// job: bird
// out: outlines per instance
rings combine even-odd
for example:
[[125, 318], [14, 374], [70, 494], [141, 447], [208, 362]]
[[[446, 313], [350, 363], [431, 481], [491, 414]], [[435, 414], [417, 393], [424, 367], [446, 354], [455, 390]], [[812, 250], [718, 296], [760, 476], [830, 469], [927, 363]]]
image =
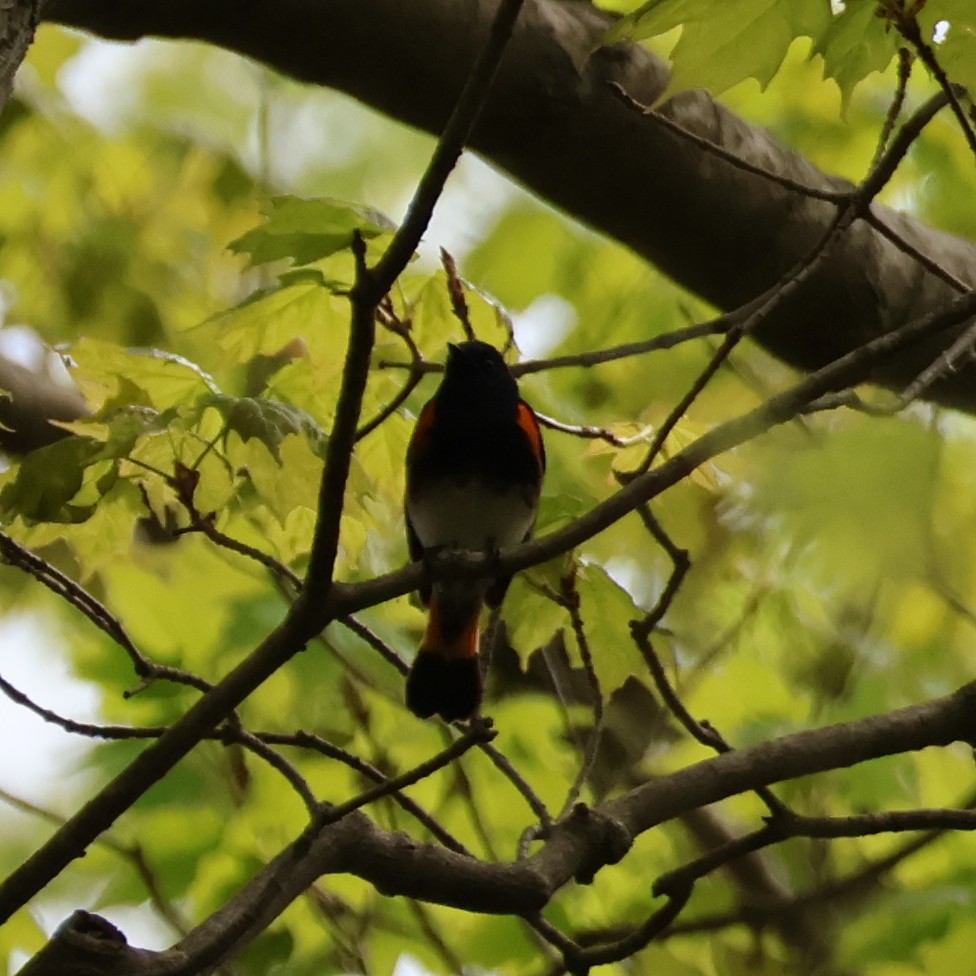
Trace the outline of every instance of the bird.
[[[536, 414], [519, 394], [518, 386], [499, 351], [484, 341], [449, 343], [445, 371], [438, 389], [419, 414], [406, 453], [405, 517], [409, 552], [414, 561], [444, 549], [494, 553], [529, 539], [535, 526], [546, 463], [545, 447]], [[479, 649], [482, 606], [499, 607], [511, 580], [511, 573], [489, 579], [455, 578], [424, 585], [418, 593], [428, 615], [424, 635], [406, 680], [406, 703], [409, 710], [422, 719], [438, 715], [447, 722], [471, 718], [479, 709], [483, 693]]]

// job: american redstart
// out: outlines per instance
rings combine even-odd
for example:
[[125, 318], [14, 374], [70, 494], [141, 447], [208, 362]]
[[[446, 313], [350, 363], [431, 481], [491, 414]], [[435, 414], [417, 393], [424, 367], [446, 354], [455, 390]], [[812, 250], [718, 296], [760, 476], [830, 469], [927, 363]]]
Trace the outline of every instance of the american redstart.
[[[444, 377], [433, 398], [422, 408], [407, 451], [405, 509], [409, 551], [415, 561], [426, 553], [444, 548], [494, 553], [527, 540], [534, 528], [546, 460], [542, 437], [535, 413], [520, 396], [517, 385], [498, 350], [483, 341], [450, 344]], [[420, 596], [429, 613], [425, 633], [406, 682], [406, 706], [423, 719], [438, 714], [446, 721], [468, 718], [478, 709], [483, 694], [479, 656], [481, 607], [498, 607], [511, 580], [511, 575], [484, 580], [461, 578], [438, 581], [421, 589]]]

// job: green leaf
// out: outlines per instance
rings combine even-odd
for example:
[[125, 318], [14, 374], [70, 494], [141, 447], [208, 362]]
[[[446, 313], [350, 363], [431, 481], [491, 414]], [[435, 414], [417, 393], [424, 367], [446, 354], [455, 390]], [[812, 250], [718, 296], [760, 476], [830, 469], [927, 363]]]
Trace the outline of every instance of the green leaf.
[[216, 368], [227, 368], [228, 363], [235, 366], [245, 363], [259, 355], [274, 356], [300, 336], [316, 357], [337, 363], [336, 348], [348, 326], [348, 302], [332, 294], [317, 277], [303, 276], [301, 280], [291, 281], [283, 286], [254, 294], [241, 304], [211, 318], [187, 332], [195, 346], [197, 358], [212, 364]]
[[814, 53], [822, 55], [824, 62], [824, 76], [833, 79], [840, 89], [844, 110], [848, 106], [853, 89], [871, 73], [883, 71], [896, 54], [899, 38], [878, 15], [875, 0], [850, 0], [843, 11], [836, 16], [821, 36], [815, 40]]
[[265, 445], [280, 465], [281, 461], [280, 447], [283, 441], [289, 435], [304, 434], [309, 440], [314, 452], [321, 453], [324, 448], [325, 436], [315, 420], [299, 408], [283, 402], [253, 397], [235, 397], [223, 394], [216, 394], [197, 401], [200, 411], [214, 407], [224, 420], [224, 438], [231, 432], [237, 433], [244, 443], [255, 437]]
[[609, 40], [618, 40], [625, 36], [637, 39], [652, 37], [681, 26], [681, 35], [671, 55], [672, 73], [667, 93], [694, 88], [704, 88], [717, 94], [748, 78], [755, 78], [764, 89], [777, 73], [793, 40], [802, 35], [817, 36], [829, 20], [829, 7], [821, 0], [651, 0], [610, 30]]
[[6, 518], [20, 517], [30, 522], [42, 521], [71, 522], [82, 521], [90, 515], [90, 509], [69, 504], [82, 488], [86, 470], [102, 453], [102, 444], [90, 438], [71, 437], [32, 452], [9, 474], [10, 478], [0, 491], [0, 512]]
[[271, 209], [264, 223], [241, 236], [227, 246], [236, 253], [249, 253], [252, 266], [290, 257], [297, 264], [308, 264], [350, 247], [356, 230], [365, 239], [376, 238], [395, 229], [391, 221], [378, 211], [366, 206], [327, 199], [305, 199], [294, 196], [280, 196], [271, 201]]
[[180, 405], [209, 390], [215, 392], [217, 388], [213, 379], [197, 365], [184, 357], [164, 350], [150, 349], [128, 349], [114, 343], [85, 337], [72, 344], [69, 351], [72, 376], [91, 406], [100, 410], [137, 405], [154, 407], [161, 410]]
[[[614, 580], [602, 566], [591, 563], [581, 567], [577, 580], [577, 587], [581, 601], [581, 609], [590, 651], [604, 698], [608, 698], [613, 691], [620, 687], [634, 674], [644, 667], [638, 651], [630, 638], [628, 627], [629, 621], [641, 616], [641, 612], [626, 589]], [[574, 663], [579, 662], [579, 652], [574, 641], [568, 641]]]
[[116, 459], [129, 456], [139, 441], [145, 436], [168, 433], [179, 415], [175, 408], [160, 412], [149, 407], [127, 406], [119, 408], [104, 408], [92, 419], [61, 424], [63, 428], [77, 435], [102, 442], [102, 450], [93, 455], [92, 460]]
[[761, 88], [765, 88], [779, 70], [794, 35], [779, 0], [716, 0], [702, 17], [686, 24], [672, 55], [673, 68], [669, 88], [670, 92], [691, 88], [706, 88], [715, 95], [750, 77], [757, 80]]
[[531, 654], [548, 643], [557, 631], [569, 625], [569, 614], [559, 603], [546, 594], [545, 590], [558, 592], [560, 579], [566, 568], [566, 562], [561, 558], [516, 576], [510, 587], [503, 605], [505, 619], [509, 629], [509, 638], [524, 669]]
[[684, 24], [700, 15], [703, 5], [703, 0], [649, 0], [634, 11], [619, 20], [608, 32], [605, 39], [606, 43], [613, 43], [627, 39], [639, 40], [657, 36]]

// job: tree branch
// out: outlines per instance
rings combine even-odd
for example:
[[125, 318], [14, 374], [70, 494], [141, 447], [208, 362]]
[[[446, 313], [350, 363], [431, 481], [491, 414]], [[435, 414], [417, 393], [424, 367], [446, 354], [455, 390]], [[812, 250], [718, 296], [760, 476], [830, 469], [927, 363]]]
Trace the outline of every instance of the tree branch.
[[11, 92], [14, 76], [22, 61], [33, 38], [38, 19], [39, 0], [9, 0], [0, 6], [0, 109], [5, 104]]
[[[588, 4], [529, 0], [471, 142], [474, 148], [542, 198], [632, 248], [689, 289], [728, 311], [764, 293], [822, 237], [836, 210], [829, 198], [850, 191], [850, 183], [823, 173], [761, 129], [751, 126], [702, 92], [681, 92], [651, 116], [637, 116], [610, 87], [612, 83], [643, 104], [654, 104], [668, 83], [665, 64], [637, 45], [600, 46], [611, 19]], [[133, 40], [150, 34], [207, 41], [253, 57], [299, 79], [341, 90], [408, 124], [439, 133], [484, 41], [499, 0], [415, 0], [407, 5], [396, 0], [289, 0], [241, 5], [222, 0], [46, 0], [43, 17], [115, 38]], [[928, 227], [876, 203], [870, 217], [847, 228], [817, 274], [765, 320], [755, 337], [773, 352], [802, 369], [813, 370], [909, 320], [945, 306], [957, 290], [938, 270], [968, 286], [976, 284], [976, 245]], [[944, 348], [946, 336], [926, 346], [904, 351], [879, 365], [874, 380], [900, 389]], [[976, 412], [976, 365], [968, 364], [926, 392], [929, 399]], [[759, 170], [749, 173], [661, 124], [663, 118]]]
[[[765, 785], [894, 754], [976, 738], [976, 682], [945, 697], [886, 714], [796, 734], [703, 761], [647, 783], [593, 809], [580, 807], [555, 826], [539, 854], [508, 864], [487, 863], [434, 845], [419, 844], [405, 835], [382, 830], [358, 809], [334, 823], [314, 823], [256, 876], [236, 897], [191, 933], [151, 972], [156, 976], [206, 972], [234, 948], [254, 937], [315, 879], [326, 873], [351, 873], [371, 883], [383, 894], [406, 896], [475, 912], [536, 916], [558, 889], [573, 879], [586, 883], [603, 867], [621, 859], [636, 836], [680, 814]], [[861, 829], [956, 824], [951, 818], [912, 814], [890, 814], [856, 823]], [[828, 824], [810, 820], [811, 830], [845, 832], [839, 821]], [[972, 827], [971, 815], [959, 813], [957, 826]], [[657, 934], [662, 917], [643, 934]], [[119, 976], [140, 971], [120, 969]]]

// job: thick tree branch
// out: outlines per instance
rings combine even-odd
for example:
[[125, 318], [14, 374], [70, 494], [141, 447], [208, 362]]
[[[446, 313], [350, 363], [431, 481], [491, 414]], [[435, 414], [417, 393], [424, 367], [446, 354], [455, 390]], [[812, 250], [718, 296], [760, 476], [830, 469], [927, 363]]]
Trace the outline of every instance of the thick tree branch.
[[[948, 696], [897, 711], [813, 731], [803, 732], [703, 761], [643, 785], [594, 809], [580, 807], [556, 825], [541, 851], [533, 857], [509, 864], [488, 863], [379, 828], [363, 813], [355, 810], [335, 823], [314, 824], [256, 876], [232, 901], [192, 932], [153, 969], [118, 969], [118, 976], [148, 971], [157, 976], [207, 972], [228, 954], [254, 937], [313, 881], [324, 873], [350, 873], [369, 881], [383, 894], [400, 895], [484, 913], [535, 915], [559, 889], [574, 878], [585, 883], [600, 869], [621, 859], [636, 836], [680, 814], [764, 785], [895, 754], [976, 738], [976, 682]], [[893, 814], [886, 818], [891, 829], [931, 824], [932, 818]], [[885, 828], [885, 818], [867, 818], [863, 833]], [[968, 815], [959, 814], [961, 827], [972, 826]]]
[[38, 16], [39, 0], [7, 0], [0, 5], [0, 109], [4, 105], [11, 92], [14, 75], [21, 63], [33, 38]]
[[44, 372], [30, 370], [0, 354], [0, 449], [17, 453], [43, 446], [66, 436], [64, 429], [52, 425], [49, 421], [73, 421], [87, 415], [88, 409], [79, 391], [73, 385], [56, 382]]
[[[683, 92], [659, 110], [664, 119], [769, 173], [814, 190], [812, 195], [733, 165], [650, 115], [635, 114], [610, 88], [612, 82], [642, 104], [654, 104], [666, 85], [666, 65], [637, 45], [599, 46], [610, 19], [585, 3], [531, 0], [518, 26], [495, 87], [471, 139], [473, 147], [541, 197], [634, 249], [687, 287], [728, 311], [764, 293], [815, 244], [836, 214], [836, 204], [820, 196], [851, 190], [847, 182], [824, 174], [762, 130], [754, 128], [701, 92]], [[434, 132], [439, 132], [483, 42], [499, 0], [350, 0], [229, 3], [224, 0], [147, 0], [136, 5], [120, 0], [46, 0], [43, 17], [115, 38], [134, 39], [148, 35], [200, 39], [252, 56], [302, 80], [343, 90], [404, 122]], [[870, 219], [853, 223], [821, 269], [763, 323], [755, 338], [801, 369], [814, 369], [905, 322], [943, 307], [957, 291], [936, 268], [969, 286], [976, 284], [976, 247], [875, 203]], [[879, 365], [873, 379], [901, 388], [933, 360], [948, 340], [942, 336], [924, 346], [900, 353]], [[968, 364], [926, 392], [935, 401], [976, 412], [976, 365]], [[884, 226], [905, 240], [903, 248], [877, 229]]]

